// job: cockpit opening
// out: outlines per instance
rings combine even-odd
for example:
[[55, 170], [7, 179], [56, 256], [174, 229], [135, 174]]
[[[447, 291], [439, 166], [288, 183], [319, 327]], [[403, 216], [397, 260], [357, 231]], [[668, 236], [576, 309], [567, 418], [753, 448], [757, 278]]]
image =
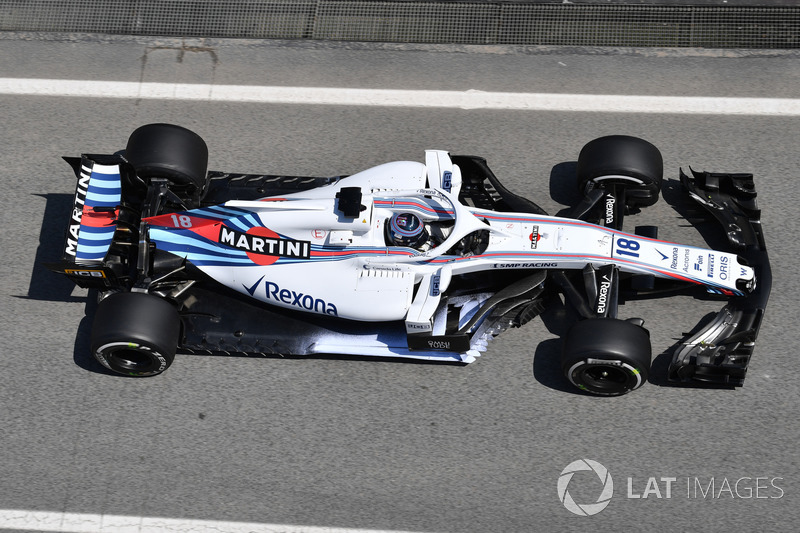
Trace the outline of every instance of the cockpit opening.
[[460, 240], [451, 248], [444, 255], [454, 255], [463, 257], [483, 254], [488, 247], [490, 239], [490, 231], [486, 230], [477, 230], [468, 234]]

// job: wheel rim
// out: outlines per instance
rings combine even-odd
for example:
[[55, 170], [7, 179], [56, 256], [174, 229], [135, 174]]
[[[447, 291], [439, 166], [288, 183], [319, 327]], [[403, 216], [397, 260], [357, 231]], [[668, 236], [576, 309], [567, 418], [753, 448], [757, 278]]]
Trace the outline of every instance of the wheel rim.
[[111, 364], [126, 372], [136, 372], [134, 373], [148, 372], [154, 370], [155, 362], [150, 353], [146, 353], [135, 349], [120, 349], [109, 355], [108, 359]]
[[593, 366], [588, 368], [583, 371], [582, 376], [585, 386], [593, 390], [612, 392], [625, 390], [630, 377], [628, 373], [622, 368], [608, 365], [609, 366]]
[[582, 389], [600, 395], [620, 395], [638, 388], [642, 383], [642, 375], [633, 367], [626, 363], [617, 362], [606, 364], [582, 361], [577, 363], [569, 370], [568, 377], [573, 384]]

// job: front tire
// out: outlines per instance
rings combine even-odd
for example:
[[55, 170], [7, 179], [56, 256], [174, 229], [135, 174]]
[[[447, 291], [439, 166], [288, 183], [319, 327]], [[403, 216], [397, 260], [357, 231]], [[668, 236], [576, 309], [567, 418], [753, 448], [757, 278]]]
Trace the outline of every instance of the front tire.
[[168, 368], [173, 362], [180, 335], [180, 320], [177, 309], [173, 305], [159, 297], [144, 293], [121, 292], [111, 295], [99, 302], [91, 333], [91, 347], [93, 355], [105, 367], [115, 372], [131, 376], [143, 377], [159, 374]]
[[594, 318], [578, 322], [568, 331], [564, 339], [562, 354], [562, 368], [567, 379], [574, 385], [582, 390], [596, 395], [611, 396], [623, 395], [640, 387], [647, 381], [651, 360], [651, 346], [648, 332], [642, 327], [633, 323], [613, 318]]
[[661, 188], [663, 176], [663, 158], [658, 148], [649, 142], [639, 138], [621, 135], [614, 135], [599, 138], [587, 143], [580, 152], [577, 167], [577, 185], [581, 194], [585, 194], [590, 183], [596, 187], [618, 184], [624, 186], [626, 195], [626, 205], [633, 208], [650, 206], [657, 202]]

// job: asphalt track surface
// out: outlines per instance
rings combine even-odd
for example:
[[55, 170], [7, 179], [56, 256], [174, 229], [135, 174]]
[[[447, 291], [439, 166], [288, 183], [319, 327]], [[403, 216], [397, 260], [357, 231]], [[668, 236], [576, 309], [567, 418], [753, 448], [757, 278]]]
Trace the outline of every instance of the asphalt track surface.
[[[800, 122], [796, 116], [665, 113], [582, 112], [188, 101], [173, 99], [34, 96], [0, 94], [0, 182], [3, 186], [0, 357], [4, 376], [0, 397], [0, 528], [34, 530], [42, 517], [91, 530], [106, 516], [105, 531], [146, 531], [158, 517], [187, 532], [189, 519], [221, 531], [241, 523], [271, 525], [270, 531], [345, 529], [440, 532], [504, 532], [554, 530], [634, 531], [795, 531], [800, 515], [800, 457], [798, 450], [800, 387], [796, 378], [798, 242], [797, 144]], [[678, 167], [754, 173], [774, 274], [773, 293], [744, 388], [734, 390], [668, 386], [662, 378], [668, 356], [656, 355], [652, 382], [633, 394], [607, 400], [571, 391], [558, 371], [559, 322], [536, 320], [491, 342], [489, 351], [468, 367], [348, 358], [240, 358], [180, 356], [165, 374], [147, 380], [109, 375], [88, 355], [87, 334], [93, 308], [85, 293], [43, 269], [39, 262], [57, 259], [75, 181], [59, 156], [117, 151], [137, 125], [170, 121], [194, 129], [208, 141], [212, 169], [309, 175], [339, 175], [398, 158], [420, 160], [426, 147], [485, 156], [506, 185], [555, 213], [573, 199], [566, 180], [582, 144], [598, 136], [620, 133], [644, 137], [662, 148], [667, 178], [662, 202], [638, 215], [640, 223], [661, 225], [661, 238], [702, 245], [703, 241], [680, 215], [683, 203], [676, 182]], [[666, 96], [799, 98], [800, 63], [795, 53], [479, 48], [85, 38], [58, 39], [5, 35], [0, 40], [0, 77], [261, 86]], [[578, 517], [561, 504], [556, 485], [564, 467], [581, 458], [604, 464], [614, 483], [613, 498], [599, 515]], [[682, 298], [625, 304], [619, 313], [646, 318], [655, 354], [661, 354], [717, 304]], [[568, 487], [577, 503], [594, 503], [603, 487], [595, 473], [580, 470]], [[127, 516], [134, 525], [110, 526]]]

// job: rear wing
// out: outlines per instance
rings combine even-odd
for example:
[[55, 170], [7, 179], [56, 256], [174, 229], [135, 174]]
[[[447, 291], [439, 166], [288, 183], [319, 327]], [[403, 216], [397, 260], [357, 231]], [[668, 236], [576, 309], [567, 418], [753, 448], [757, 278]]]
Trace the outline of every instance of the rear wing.
[[70, 279], [83, 288], [97, 288], [114, 286], [114, 272], [105, 265], [105, 260], [111, 248], [117, 227], [117, 219], [122, 201], [121, 159], [111, 156], [84, 156], [80, 158], [64, 158], [73, 168], [77, 177], [76, 190], [65, 236], [61, 262], [46, 265], [53, 271], [67, 275]]

